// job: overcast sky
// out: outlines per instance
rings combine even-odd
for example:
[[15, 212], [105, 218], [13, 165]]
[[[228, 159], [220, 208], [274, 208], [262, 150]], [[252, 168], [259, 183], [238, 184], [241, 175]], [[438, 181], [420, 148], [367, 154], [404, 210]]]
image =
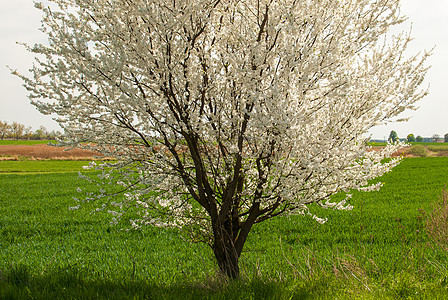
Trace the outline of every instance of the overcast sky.
[[[409, 17], [409, 21], [404, 28], [409, 29], [412, 22], [414, 41], [409, 49], [414, 53], [424, 49], [430, 50], [435, 46], [434, 54], [429, 61], [432, 67], [427, 76], [425, 84], [430, 86], [430, 94], [419, 103], [420, 108], [416, 111], [404, 112], [403, 117], [413, 116], [408, 122], [394, 123], [387, 126], [377, 127], [371, 130], [372, 137], [380, 139], [388, 137], [391, 130], [396, 130], [400, 138], [410, 133], [427, 137], [437, 134], [442, 136], [448, 132], [448, 4], [448, 0], [402, 0], [402, 13]], [[45, 37], [38, 29], [40, 25], [40, 12], [34, 8], [32, 0], [0, 0], [0, 120], [9, 122], [17, 121], [35, 129], [42, 125], [50, 129], [59, 129], [57, 123], [48, 116], [41, 115], [29, 102], [26, 90], [22, 87], [20, 79], [10, 75], [7, 65], [20, 71], [24, 72], [32, 66], [33, 58], [22, 46], [16, 44], [17, 41], [32, 44], [45, 41]]]

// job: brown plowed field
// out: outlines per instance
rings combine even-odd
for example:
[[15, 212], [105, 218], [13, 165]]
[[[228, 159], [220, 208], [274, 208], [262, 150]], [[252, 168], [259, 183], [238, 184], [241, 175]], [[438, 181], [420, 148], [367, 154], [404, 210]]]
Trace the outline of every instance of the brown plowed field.
[[100, 153], [81, 149], [76, 149], [67, 150], [63, 147], [49, 146], [45, 144], [39, 144], [37, 145], [0, 145], [0, 160], [15, 160], [21, 157], [26, 157], [32, 159], [41, 160], [45, 159], [66, 160], [86, 160], [92, 159], [95, 157], [102, 156]]
[[[17, 160], [23, 158], [38, 160], [52, 159], [53, 160], [92, 160], [99, 157], [103, 157], [102, 153], [80, 149], [74, 148], [76, 149], [67, 150], [62, 147], [49, 146], [45, 144], [38, 144], [36, 145], [0, 145], [0, 160]], [[396, 156], [413, 157], [413, 155], [409, 153], [409, 148], [403, 148], [393, 154], [392, 156]], [[439, 153], [435, 153], [428, 151], [427, 156], [448, 156], [448, 152], [444, 151]], [[373, 150], [378, 150], [382, 148], [381, 145], [377, 147], [373, 147]]]

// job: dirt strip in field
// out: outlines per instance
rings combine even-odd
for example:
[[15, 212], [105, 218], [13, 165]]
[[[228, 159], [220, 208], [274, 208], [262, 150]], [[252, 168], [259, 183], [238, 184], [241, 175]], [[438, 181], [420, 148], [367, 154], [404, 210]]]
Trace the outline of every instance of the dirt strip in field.
[[21, 157], [25, 157], [38, 160], [46, 159], [63, 160], [87, 160], [104, 156], [97, 152], [80, 149], [75, 148], [75, 149], [66, 150], [64, 147], [59, 147], [51, 146], [44, 144], [39, 144], [37, 145], [0, 145], [0, 160], [13, 160], [17, 159]]
[[[93, 160], [103, 156], [101, 153], [77, 148], [68, 150], [63, 147], [50, 146], [46, 144], [38, 144], [36, 145], [0, 145], [0, 160], [17, 160], [24, 158], [34, 160], [43, 160], [47, 159], [56, 160]], [[409, 157], [415, 156], [409, 153], [409, 148], [404, 148], [399, 150], [392, 155], [394, 157], [398, 156]], [[439, 153], [434, 153], [428, 150], [426, 156], [448, 156], [448, 151], [443, 151]], [[377, 151], [384, 147], [380, 146], [372, 147], [372, 150]]]

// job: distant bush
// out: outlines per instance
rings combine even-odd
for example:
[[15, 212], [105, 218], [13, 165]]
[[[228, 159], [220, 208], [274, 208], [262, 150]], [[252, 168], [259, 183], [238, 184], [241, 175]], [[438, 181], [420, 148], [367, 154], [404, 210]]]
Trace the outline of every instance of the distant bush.
[[409, 153], [415, 156], [426, 157], [427, 155], [427, 149], [422, 145], [414, 145], [409, 149]]

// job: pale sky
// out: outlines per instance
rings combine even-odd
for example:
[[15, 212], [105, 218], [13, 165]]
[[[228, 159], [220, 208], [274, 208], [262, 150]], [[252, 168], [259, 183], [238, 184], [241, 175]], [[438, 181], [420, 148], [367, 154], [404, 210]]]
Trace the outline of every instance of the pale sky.
[[[404, 117], [412, 116], [408, 122], [396, 123], [371, 129], [372, 137], [380, 139], [388, 137], [391, 130], [395, 130], [401, 138], [410, 133], [427, 137], [437, 134], [442, 136], [448, 132], [448, 1], [444, 0], [402, 0], [402, 13], [409, 17], [409, 21], [404, 25], [403, 29], [409, 29], [412, 22], [413, 41], [410, 48], [410, 53], [416, 53], [425, 49], [429, 50], [435, 47], [434, 53], [429, 62], [432, 66], [426, 78], [425, 85], [429, 87], [429, 95], [419, 102], [419, 110], [402, 113]], [[42, 125], [50, 129], [59, 129], [57, 123], [48, 116], [41, 115], [29, 102], [26, 91], [21, 84], [21, 80], [11, 74], [6, 65], [25, 73], [32, 65], [34, 57], [21, 46], [16, 44], [17, 41], [25, 42], [31, 45], [38, 42], [45, 42], [45, 37], [38, 29], [40, 25], [40, 12], [34, 8], [33, 0], [0, 0], [0, 120], [10, 122], [16, 121], [36, 129]]]

